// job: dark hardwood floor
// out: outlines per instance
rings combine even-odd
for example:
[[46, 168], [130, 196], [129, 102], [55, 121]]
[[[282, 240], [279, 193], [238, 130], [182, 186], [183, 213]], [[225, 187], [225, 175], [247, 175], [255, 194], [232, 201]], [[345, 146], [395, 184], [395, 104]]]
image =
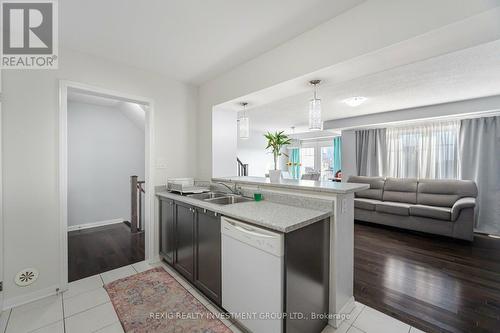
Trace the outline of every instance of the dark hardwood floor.
[[427, 332], [500, 332], [500, 240], [481, 235], [476, 235], [473, 243], [454, 240], [447, 238], [416, 233], [386, 227], [363, 224], [356, 222], [355, 227], [355, 266], [354, 275], [356, 300], [409, 324]]
[[119, 224], [68, 232], [68, 278], [70, 282], [144, 260], [144, 232], [132, 234], [129, 227], [124, 222]]

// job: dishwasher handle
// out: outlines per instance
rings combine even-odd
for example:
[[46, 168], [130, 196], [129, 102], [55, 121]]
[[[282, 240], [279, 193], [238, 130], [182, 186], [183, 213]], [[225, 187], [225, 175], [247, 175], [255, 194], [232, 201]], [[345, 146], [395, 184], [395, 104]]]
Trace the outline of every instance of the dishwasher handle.
[[274, 238], [275, 236], [264, 234], [259, 232], [252, 228], [238, 225], [236, 225], [230, 222], [235, 228], [236, 229], [242, 232], [247, 233], [251, 235], [266, 238]]
[[284, 238], [283, 234], [252, 226], [245, 223], [225, 217], [222, 217], [221, 230], [222, 234], [270, 253], [277, 256], [283, 256], [284, 252]]

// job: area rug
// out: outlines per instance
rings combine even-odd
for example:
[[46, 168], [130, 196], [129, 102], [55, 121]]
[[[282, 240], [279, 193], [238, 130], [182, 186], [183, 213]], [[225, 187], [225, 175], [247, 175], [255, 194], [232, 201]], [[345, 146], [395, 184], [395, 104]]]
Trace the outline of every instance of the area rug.
[[109, 283], [105, 286], [124, 330], [128, 333], [156, 332], [167, 333], [230, 333], [232, 331], [194, 297], [167, 272], [161, 266], [147, 271]]

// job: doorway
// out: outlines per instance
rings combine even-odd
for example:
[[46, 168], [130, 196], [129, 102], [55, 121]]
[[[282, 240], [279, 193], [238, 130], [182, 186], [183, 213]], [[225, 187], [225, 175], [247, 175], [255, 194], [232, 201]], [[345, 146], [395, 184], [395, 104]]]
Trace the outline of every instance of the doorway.
[[67, 283], [134, 263], [151, 257], [154, 212], [152, 208], [151, 170], [152, 104], [149, 100], [71, 82], [61, 82], [60, 154], [61, 228], [61, 285], [63, 290], [67, 288]]

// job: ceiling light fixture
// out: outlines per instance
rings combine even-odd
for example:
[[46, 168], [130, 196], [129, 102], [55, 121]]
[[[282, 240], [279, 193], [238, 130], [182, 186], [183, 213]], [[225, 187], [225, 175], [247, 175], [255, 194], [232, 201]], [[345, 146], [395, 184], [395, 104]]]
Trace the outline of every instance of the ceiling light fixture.
[[239, 104], [243, 107], [243, 112], [242, 116], [238, 118], [238, 122], [239, 136], [240, 139], [248, 139], [249, 137], [249, 119], [246, 114], [246, 107], [248, 104], [247, 102], [243, 102]]
[[309, 130], [322, 130], [321, 107], [321, 100], [317, 96], [317, 86], [322, 80], [312, 80], [309, 82], [314, 88], [314, 94], [313, 99], [310, 100], [309, 105]]
[[356, 97], [351, 97], [344, 100], [342, 101], [346, 104], [352, 107], [356, 107], [364, 103], [367, 99], [366, 97], [360, 96], [354, 96]]

